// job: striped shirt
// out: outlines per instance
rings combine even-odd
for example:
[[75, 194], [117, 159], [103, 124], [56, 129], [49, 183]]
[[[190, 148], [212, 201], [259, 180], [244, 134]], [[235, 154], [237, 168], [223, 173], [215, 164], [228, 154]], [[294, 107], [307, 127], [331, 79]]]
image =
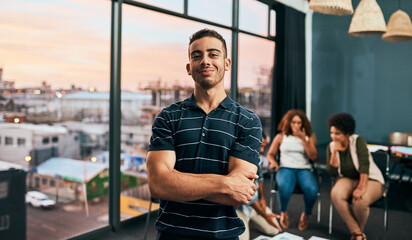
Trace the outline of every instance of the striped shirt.
[[[244, 108], [227, 96], [216, 109], [207, 114], [197, 105], [193, 95], [191, 97], [168, 107], [162, 110], [156, 118], [152, 128], [153, 133], [150, 142], [149, 151], [171, 150], [176, 152], [176, 158], [175, 169], [181, 172], [204, 174], [215, 174], [224, 175], [228, 174], [228, 164], [229, 156], [236, 157], [257, 165], [259, 161], [259, 152], [262, 135], [262, 128], [260, 120], [256, 115]], [[188, 202], [181, 202], [161, 200], [156, 227], [159, 232], [178, 235], [182, 235], [186, 237], [212, 239], [222, 239], [235, 238], [244, 231], [244, 224], [237, 216], [234, 207], [224, 205], [203, 200]]]

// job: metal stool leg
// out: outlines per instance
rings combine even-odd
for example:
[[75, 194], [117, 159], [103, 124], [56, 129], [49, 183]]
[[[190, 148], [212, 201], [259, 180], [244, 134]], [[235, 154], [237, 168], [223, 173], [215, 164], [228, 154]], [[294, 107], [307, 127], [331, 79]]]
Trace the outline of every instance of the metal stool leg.
[[144, 233], [144, 235], [143, 239], [146, 240], [147, 238], [148, 227], [149, 225], [151, 212], [152, 202], [152, 198], [150, 198], [150, 200], [148, 212], [146, 218], [146, 223]]
[[332, 222], [333, 212], [333, 208], [332, 201], [330, 201], [329, 214], [329, 236], [332, 232]]
[[318, 191], [318, 202], [317, 206], [318, 204], [317, 209], [317, 221], [318, 225], [320, 223], [321, 213], [321, 201], [320, 194]]

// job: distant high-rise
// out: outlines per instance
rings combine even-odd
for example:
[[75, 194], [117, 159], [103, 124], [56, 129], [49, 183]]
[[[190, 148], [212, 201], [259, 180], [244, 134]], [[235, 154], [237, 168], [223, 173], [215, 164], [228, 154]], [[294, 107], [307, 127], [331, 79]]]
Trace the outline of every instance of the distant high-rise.
[[0, 67], [0, 86], [2, 86], [3, 80], [2, 79], [2, 75], [3, 71], [2, 67]]

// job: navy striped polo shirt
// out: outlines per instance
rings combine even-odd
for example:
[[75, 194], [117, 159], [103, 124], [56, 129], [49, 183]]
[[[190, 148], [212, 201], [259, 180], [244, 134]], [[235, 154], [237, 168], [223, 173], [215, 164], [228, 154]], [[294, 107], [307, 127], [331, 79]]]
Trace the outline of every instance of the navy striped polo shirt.
[[[153, 133], [150, 142], [149, 151], [171, 150], [176, 152], [176, 158], [175, 169], [181, 172], [204, 174], [215, 174], [224, 175], [228, 174], [228, 164], [229, 156], [240, 158], [258, 166], [259, 160], [259, 153], [262, 136], [262, 128], [260, 120], [255, 114], [247, 110], [234, 101], [228, 96], [222, 101], [218, 107], [207, 114], [197, 105], [193, 95], [181, 102], [176, 103], [162, 110], [155, 119], [152, 129]], [[187, 202], [181, 202], [161, 200], [156, 227], [159, 232], [195, 238], [216, 239], [224, 239], [235, 238], [244, 231], [244, 224], [237, 216], [234, 207], [202, 200]]]

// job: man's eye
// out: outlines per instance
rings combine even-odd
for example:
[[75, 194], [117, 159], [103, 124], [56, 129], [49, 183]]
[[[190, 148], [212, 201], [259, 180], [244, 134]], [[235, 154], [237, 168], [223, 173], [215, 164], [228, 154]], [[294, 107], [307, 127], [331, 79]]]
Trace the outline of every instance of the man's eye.
[[195, 55], [191, 57], [193, 58], [191, 59], [199, 59], [200, 57], [201, 56]]

